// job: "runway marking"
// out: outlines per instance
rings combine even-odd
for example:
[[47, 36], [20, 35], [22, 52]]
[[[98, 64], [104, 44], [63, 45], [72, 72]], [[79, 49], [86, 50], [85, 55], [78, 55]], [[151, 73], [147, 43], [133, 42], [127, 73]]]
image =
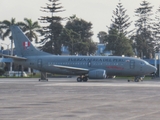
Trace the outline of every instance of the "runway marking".
[[49, 86], [47, 87], [52, 86], [77, 86], [82, 87], [93, 86], [97, 87], [95, 86], [99, 87], [102, 86], [103, 87], [107, 86], [110, 87], [160, 87], [160, 84], [155, 84], [151, 83], [151, 84], [146, 83], [142, 84], [135, 83], [131, 84], [133, 83], [128, 84], [130, 83], [47, 83], [49, 84], [37, 85], [38, 86]]

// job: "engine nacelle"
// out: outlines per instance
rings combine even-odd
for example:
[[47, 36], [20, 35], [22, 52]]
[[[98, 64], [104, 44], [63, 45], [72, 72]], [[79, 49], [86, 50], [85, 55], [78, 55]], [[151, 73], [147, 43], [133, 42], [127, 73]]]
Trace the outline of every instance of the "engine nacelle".
[[89, 71], [88, 76], [90, 79], [105, 79], [106, 77], [106, 71], [102, 69], [99, 69], [95, 70]]

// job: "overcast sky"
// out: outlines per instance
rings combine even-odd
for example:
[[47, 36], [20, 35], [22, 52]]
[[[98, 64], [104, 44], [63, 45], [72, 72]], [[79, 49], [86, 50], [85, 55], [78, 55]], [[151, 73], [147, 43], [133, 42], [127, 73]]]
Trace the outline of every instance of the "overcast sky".
[[[56, 15], [63, 17], [67, 17], [71, 16], [75, 14], [78, 18], [81, 18], [93, 24], [93, 28], [92, 30], [94, 33], [93, 39], [94, 41], [98, 41], [97, 35], [99, 31], [106, 31], [107, 33], [107, 27], [105, 26], [109, 26], [111, 23], [111, 18], [113, 14], [113, 10], [115, 10], [117, 3], [118, 5], [119, 0], [59, 0], [59, 2], [63, 7], [65, 11]], [[6, 20], [10, 20], [13, 16], [14, 19], [15, 17], [17, 22], [19, 21], [23, 21], [24, 18], [30, 18], [34, 21], [38, 21], [38, 17], [39, 19], [44, 13], [40, 11], [41, 7], [45, 7], [47, 2], [49, 4], [48, 0], [0, 0], [0, 21]], [[135, 19], [134, 14], [135, 9], [139, 7], [142, 0], [121, 0], [123, 7], [127, 10], [126, 14], [128, 14], [132, 21]], [[160, 5], [160, 4], [159, 0], [147, 0], [153, 7], [154, 5], [154, 12]]]

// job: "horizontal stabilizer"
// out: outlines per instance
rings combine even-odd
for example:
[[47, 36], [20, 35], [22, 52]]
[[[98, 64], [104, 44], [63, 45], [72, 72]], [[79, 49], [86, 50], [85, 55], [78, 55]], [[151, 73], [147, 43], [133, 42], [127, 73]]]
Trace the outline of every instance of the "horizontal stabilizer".
[[5, 57], [14, 59], [19, 60], [27, 60], [27, 58], [23, 57], [16, 56], [12, 56], [4, 54], [0, 54], [0, 56], [4, 56]]
[[9, 62], [7, 63], [12, 62], [13, 62], [13, 59], [11, 58], [0, 58], [0, 62]]

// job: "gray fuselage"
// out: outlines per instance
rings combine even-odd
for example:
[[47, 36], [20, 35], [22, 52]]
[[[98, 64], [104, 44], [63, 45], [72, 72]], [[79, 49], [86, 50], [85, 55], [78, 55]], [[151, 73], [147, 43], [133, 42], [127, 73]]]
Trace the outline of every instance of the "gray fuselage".
[[109, 75], [118, 75], [137, 76], [141, 76], [152, 73], [152, 72], [156, 70], [154, 66], [151, 65], [143, 60], [135, 58], [128, 57], [112, 56], [61, 56], [49, 55], [45, 55], [43, 56], [29, 56], [25, 57], [28, 59], [26, 61], [16, 60], [14, 61], [18, 63], [18, 64], [22, 64], [24, 66], [33, 68], [39, 70], [43, 72], [43, 71], [51, 73], [61, 74], [74, 75], [88, 74], [88, 71], [80, 71], [65, 69], [54, 67], [54, 65], [58, 65], [74, 67], [87, 69], [90, 71], [97, 69], [101, 69], [106, 70], [106, 74]]

